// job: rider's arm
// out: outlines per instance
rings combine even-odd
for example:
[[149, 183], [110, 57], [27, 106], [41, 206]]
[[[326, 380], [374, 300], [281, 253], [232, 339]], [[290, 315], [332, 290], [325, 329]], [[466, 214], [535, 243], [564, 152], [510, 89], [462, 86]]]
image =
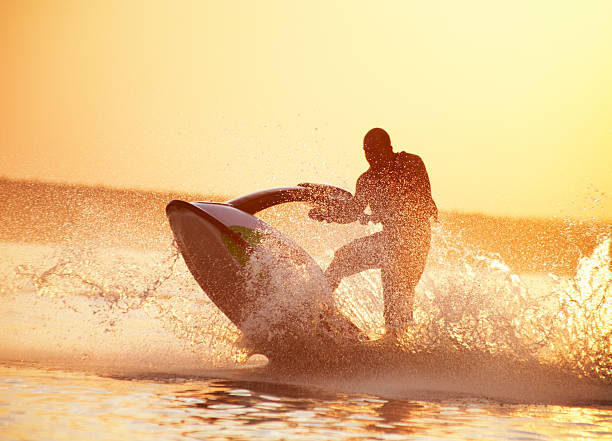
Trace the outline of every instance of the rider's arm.
[[368, 183], [367, 171], [359, 177], [357, 181], [355, 195], [342, 206], [334, 210], [334, 221], [341, 223], [348, 223], [356, 221], [360, 219], [364, 212], [368, 204], [368, 197], [369, 191], [367, 183]]
[[432, 197], [431, 192], [431, 186], [427, 171], [424, 163], [420, 157], [416, 156], [417, 160], [416, 175], [417, 173], [417, 181], [420, 186], [420, 193], [426, 198], [425, 203], [427, 205], [426, 210], [428, 215], [438, 221], [438, 209]]
[[309, 212], [309, 216], [313, 219], [320, 221], [343, 223], [350, 223], [362, 219], [365, 214], [363, 213], [368, 204], [366, 183], [367, 179], [364, 172], [357, 181], [355, 195], [350, 199], [343, 201], [336, 201], [324, 207], [315, 207]]

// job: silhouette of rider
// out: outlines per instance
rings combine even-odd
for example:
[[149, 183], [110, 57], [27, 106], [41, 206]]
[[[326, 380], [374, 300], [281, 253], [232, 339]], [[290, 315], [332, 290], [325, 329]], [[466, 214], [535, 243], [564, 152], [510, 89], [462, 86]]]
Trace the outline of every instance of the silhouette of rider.
[[[388, 133], [380, 128], [374, 128], [365, 135], [363, 145], [366, 159], [371, 167], [357, 179], [355, 195], [350, 200], [327, 208], [315, 208], [310, 211], [310, 217], [319, 221], [346, 223], [355, 221], [381, 223], [382, 231], [353, 241], [338, 249], [325, 273], [332, 289], [336, 289], [342, 278], [372, 268], [380, 268], [383, 288], [385, 326], [387, 334], [395, 334], [412, 322], [414, 290], [423, 272], [430, 246], [431, 232], [430, 221], [432, 217], [437, 220], [438, 210], [432, 198], [429, 179], [424, 163], [419, 156], [404, 152], [394, 153]], [[372, 215], [367, 215], [363, 212], [369, 206]]]

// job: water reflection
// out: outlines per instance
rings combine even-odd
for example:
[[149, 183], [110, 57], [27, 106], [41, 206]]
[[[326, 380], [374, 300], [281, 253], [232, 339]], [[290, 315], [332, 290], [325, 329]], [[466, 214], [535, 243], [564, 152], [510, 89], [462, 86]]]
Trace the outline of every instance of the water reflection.
[[[369, 395], [360, 396], [331, 393], [312, 388], [263, 382], [243, 381], [213, 380], [204, 390], [186, 389], [177, 391], [173, 400], [177, 406], [188, 409], [192, 418], [199, 423], [206, 423], [208, 428], [196, 430], [201, 434], [220, 428], [247, 426], [256, 426], [255, 432], [273, 435], [267, 431], [282, 432], [290, 432], [294, 435], [314, 434], [323, 431], [328, 438], [334, 434], [343, 439], [350, 434], [385, 433], [399, 435], [410, 435], [419, 429], [412, 424], [413, 414], [418, 416], [425, 411], [424, 405], [415, 402], [401, 401], [389, 401]], [[196, 433], [188, 432], [191, 436]]]
[[197, 432], [202, 434], [219, 429], [225, 431], [227, 427], [256, 427], [255, 433], [269, 436], [282, 434], [296, 436], [312, 435], [324, 433], [326, 438], [344, 439], [361, 434], [399, 436], [413, 435], [419, 432], [444, 432], [449, 425], [456, 426], [464, 420], [467, 413], [442, 407], [440, 403], [389, 400], [369, 395], [336, 394], [312, 388], [263, 382], [214, 380], [203, 390], [186, 389], [177, 391], [174, 400], [176, 405], [191, 410], [190, 415], [200, 423], [207, 423], [206, 429], [199, 428]]
[[477, 398], [464, 398], [423, 401], [391, 399], [373, 395], [338, 393], [310, 386], [287, 385], [276, 382], [245, 379], [183, 378], [158, 376], [111, 378], [75, 372], [66, 372], [0, 365], [0, 427], [3, 439], [109, 440], [164, 439], [190, 440], [287, 439], [301, 440], [398, 439], [412, 438], [443, 439], [557, 439], [564, 438], [609, 439], [612, 422], [612, 407], [604, 405], [593, 407], [576, 407], [541, 405], [513, 405]]
[[562, 406], [525, 406], [502, 404], [484, 399], [472, 399], [443, 400], [438, 402], [399, 400], [390, 400], [370, 395], [336, 394], [309, 387], [250, 381], [210, 380], [206, 389], [185, 389], [177, 391], [173, 400], [176, 406], [188, 409], [195, 424], [206, 424], [184, 433], [197, 438], [204, 438], [212, 433], [242, 430], [251, 437], [309, 439], [323, 436], [328, 439], [349, 439], [365, 437], [392, 439], [410, 436], [419, 436], [459, 439], [504, 439], [510, 438], [531, 439], [557, 439], [562, 435], [593, 438], [609, 436], [612, 420], [612, 409], [573, 408]]

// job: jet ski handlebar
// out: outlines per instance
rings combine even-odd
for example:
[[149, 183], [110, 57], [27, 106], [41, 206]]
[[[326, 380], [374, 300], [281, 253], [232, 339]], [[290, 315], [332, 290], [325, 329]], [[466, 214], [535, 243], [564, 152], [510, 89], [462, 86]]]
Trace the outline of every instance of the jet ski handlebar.
[[275, 205], [291, 202], [308, 202], [317, 205], [323, 206], [346, 201], [354, 197], [350, 192], [342, 188], [326, 184], [312, 183], [301, 183], [296, 186], [280, 187], [262, 190], [238, 197], [227, 201], [226, 204], [252, 215], [258, 212]]

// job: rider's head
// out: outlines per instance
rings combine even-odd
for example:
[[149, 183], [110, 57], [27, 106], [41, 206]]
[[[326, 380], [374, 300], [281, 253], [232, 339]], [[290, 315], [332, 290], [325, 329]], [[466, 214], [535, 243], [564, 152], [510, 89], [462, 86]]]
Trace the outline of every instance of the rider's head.
[[380, 128], [373, 128], [365, 135], [363, 143], [365, 155], [369, 165], [375, 168], [385, 164], [392, 158], [393, 152], [389, 136], [387, 132]]

